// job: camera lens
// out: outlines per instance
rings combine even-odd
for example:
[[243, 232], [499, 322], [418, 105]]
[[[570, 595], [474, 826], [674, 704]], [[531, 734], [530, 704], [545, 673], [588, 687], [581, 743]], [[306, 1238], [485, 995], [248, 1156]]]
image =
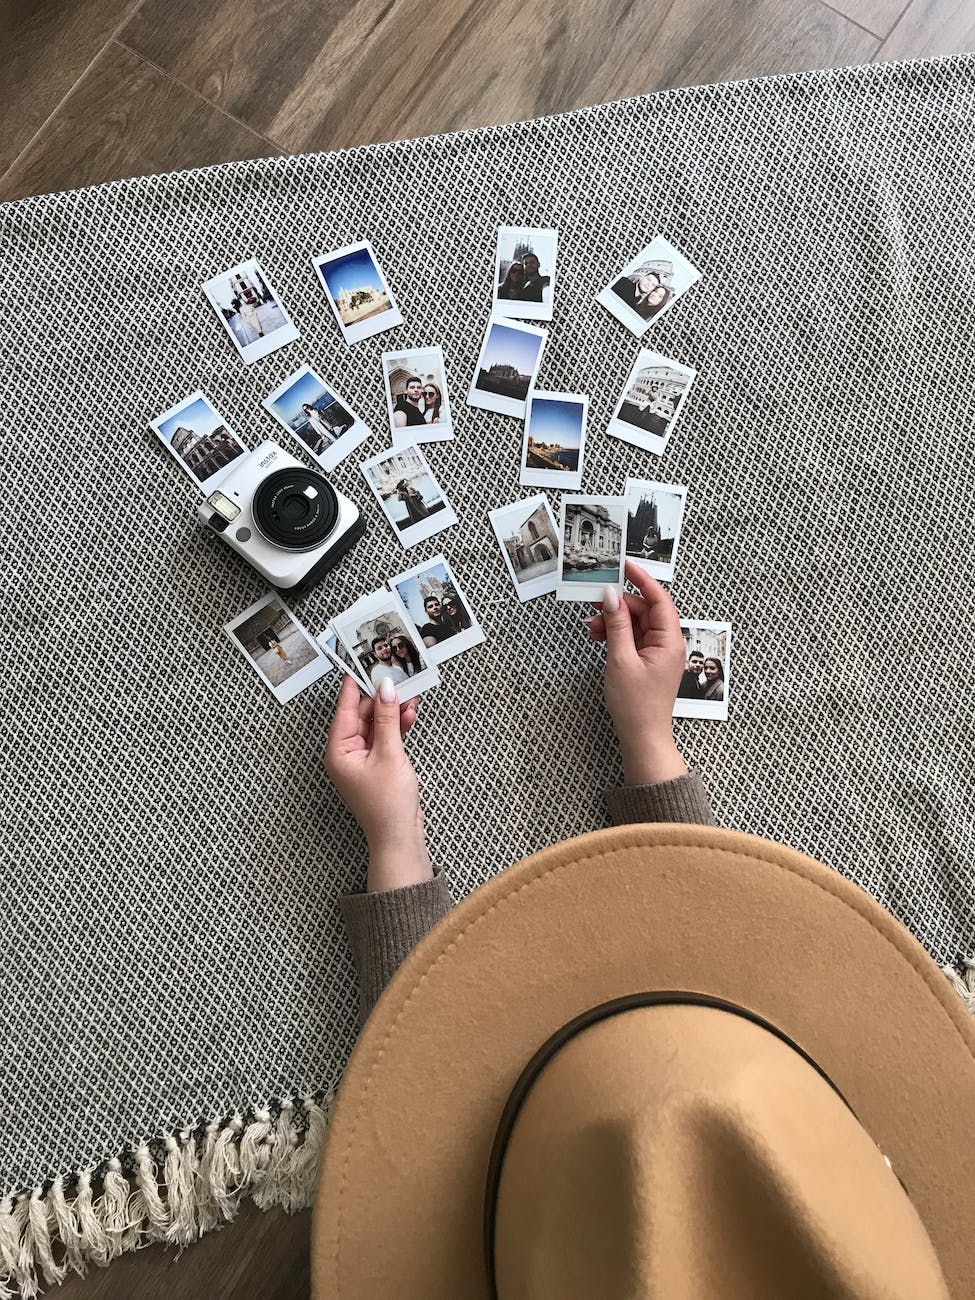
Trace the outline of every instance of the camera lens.
[[253, 504], [254, 518], [261, 532], [271, 543], [291, 550], [304, 551], [320, 545], [334, 528], [338, 515], [338, 502], [334, 491], [323, 475], [302, 466], [276, 470], [263, 480], [255, 494]]

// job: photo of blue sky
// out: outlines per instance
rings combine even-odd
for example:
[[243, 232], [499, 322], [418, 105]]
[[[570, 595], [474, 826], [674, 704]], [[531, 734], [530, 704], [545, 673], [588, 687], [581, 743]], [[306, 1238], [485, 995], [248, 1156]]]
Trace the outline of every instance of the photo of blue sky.
[[493, 365], [514, 365], [520, 374], [529, 375], [533, 373], [538, 355], [543, 342], [542, 337], [527, 333], [514, 327], [502, 324], [494, 324], [491, 328], [481, 365], [483, 369], [490, 370]]
[[200, 398], [181, 408], [177, 413], [158, 425], [159, 432], [168, 443], [179, 427], [189, 428], [201, 435], [205, 435], [225, 426], [225, 421], [206, 399]]
[[326, 399], [324, 406], [336, 400], [335, 396], [321, 383], [313, 373], [306, 372], [297, 379], [290, 389], [272, 403], [276, 414], [289, 426], [295, 423], [304, 404], [315, 404], [321, 397]]
[[368, 250], [360, 249], [318, 265], [331, 297], [336, 298], [344, 291], [352, 292], [363, 289], [371, 290], [378, 294], [384, 294], [385, 290], [379, 270]]
[[536, 443], [554, 444], [566, 449], [579, 449], [581, 444], [583, 408], [581, 403], [537, 397], [531, 401], [529, 433]]

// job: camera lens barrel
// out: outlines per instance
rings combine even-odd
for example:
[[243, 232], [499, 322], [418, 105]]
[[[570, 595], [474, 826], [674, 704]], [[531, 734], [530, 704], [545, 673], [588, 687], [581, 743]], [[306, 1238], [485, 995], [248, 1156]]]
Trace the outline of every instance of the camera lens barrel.
[[270, 543], [296, 552], [310, 550], [322, 544], [334, 528], [338, 518], [339, 509], [335, 491], [322, 475], [303, 466], [295, 466], [274, 471], [262, 481], [253, 498], [253, 517], [260, 531]]

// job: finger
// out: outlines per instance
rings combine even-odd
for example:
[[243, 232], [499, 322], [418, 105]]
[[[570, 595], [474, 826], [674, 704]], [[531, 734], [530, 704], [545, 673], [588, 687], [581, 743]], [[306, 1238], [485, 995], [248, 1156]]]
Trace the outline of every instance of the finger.
[[418, 701], [413, 700], [404, 705], [400, 714], [400, 730], [401, 736], [405, 736], [413, 726], [417, 719], [419, 705]]
[[368, 740], [371, 727], [373, 710], [373, 698], [367, 695], [363, 695], [360, 699], [358, 707], [359, 730], [358, 733], [364, 740]]
[[602, 642], [606, 640], [606, 628], [605, 621], [601, 613], [585, 621], [592, 640]]
[[400, 703], [391, 677], [383, 677], [374, 700], [372, 719], [373, 748], [378, 752], [387, 754], [402, 750], [402, 740], [400, 728]]
[[635, 654], [635, 644], [630, 609], [618, 590], [608, 585], [604, 588], [601, 604], [606, 633], [607, 652], [616, 658], [625, 659]]
[[329, 732], [325, 753], [332, 751], [344, 741], [352, 738], [359, 734], [359, 705], [360, 695], [358, 686], [351, 677], [343, 673], [343, 680], [337, 700], [336, 709]]
[[682, 638], [678, 613], [671, 597], [661, 584], [633, 561], [627, 559], [625, 567], [625, 575], [628, 581], [637, 587], [647, 606], [644, 621], [649, 630], [664, 634], [670, 639]]

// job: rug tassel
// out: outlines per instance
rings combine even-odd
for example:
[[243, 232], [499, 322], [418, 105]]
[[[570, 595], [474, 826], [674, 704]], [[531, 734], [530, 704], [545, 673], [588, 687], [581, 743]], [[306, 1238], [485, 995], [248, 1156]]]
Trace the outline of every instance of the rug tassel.
[[15, 1202], [11, 1217], [14, 1228], [13, 1242], [15, 1253], [15, 1260], [12, 1281], [19, 1290], [18, 1294], [25, 1300], [33, 1300], [39, 1293], [39, 1289], [30, 1246], [29, 1217], [29, 1200], [25, 1197]]
[[945, 965], [942, 969], [957, 993], [965, 1004], [970, 1015], [975, 1016], [975, 961], [971, 958], [965, 958], [962, 963], [964, 969], [961, 975], [952, 965]]
[[12, 1294], [7, 1285], [16, 1285], [20, 1268], [20, 1253], [19, 1248], [20, 1230], [15, 1215], [15, 1205], [9, 1197], [0, 1202], [0, 1300], [10, 1300]]
[[294, 1120], [294, 1107], [292, 1099], [285, 1099], [281, 1104], [280, 1112], [269, 1143], [269, 1155], [264, 1178], [253, 1198], [259, 1209], [266, 1209], [273, 1205], [282, 1205], [288, 1210], [289, 1186], [290, 1176], [298, 1141]]
[[28, 1201], [28, 1220], [23, 1244], [24, 1263], [26, 1267], [35, 1267], [39, 1265], [46, 1281], [53, 1284], [62, 1281], [66, 1274], [66, 1267], [57, 1263], [53, 1256], [47, 1204], [46, 1204], [40, 1187], [35, 1187]]
[[197, 1238], [195, 1215], [194, 1166], [196, 1161], [195, 1144], [191, 1135], [185, 1131], [179, 1135], [179, 1141], [171, 1136], [166, 1139], [166, 1153], [164, 1169], [164, 1178], [167, 1189], [170, 1222], [165, 1235], [168, 1240], [185, 1246]]
[[80, 1172], [74, 1206], [80, 1233], [80, 1245], [86, 1257], [102, 1268], [108, 1263], [110, 1258], [108, 1237], [95, 1211], [91, 1182], [91, 1174], [88, 1170]]
[[131, 1190], [128, 1180], [123, 1176], [121, 1162], [116, 1158], [111, 1158], [102, 1178], [102, 1195], [95, 1208], [106, 1234], [110, 1259], [116, 1258], [123, 1252], [129, 1223], [129, 1205]]
[[212, 1179], [217, 1153], [218, 1122], [214, 1121], [205, 1127], [202, 1145], [197, 1166], [196, 1183], [196, 1211], [199, 1232], [201, 1236], [213, 1229], [219, 1221], [220, 1213], [217, 1209]]
[[320, 1103], [310, 1096], [303, 1097], [303, 1106], [305, 1114], [306, 1130], [303, 1142], [294, 1154], [289, 1188], [290, 1204], [284, 1207], [291, 1213], [312, 1204], [318, 1167], [327, 1129], [329, 1111], [333, 1094], [328, 1094]]
[[244, 1130], [243, 1118], [238, 1114], [233, 1116], [229, 1124], [217, 1134], [208, 1177], [215, 1207], [223, 1220], [229, 1222], [235, 1218], [239, 1208], [239, 1198], [245, 1183], [241, 1168], [239, 1140]]
[[48, 1201], [65, 1255], [65, 1262], [70, 1269], [83, 1276], [86, 1271], [86, 1262], [81, 1243], [81, 1235], [73, 1208], [66, 1199], [63, 1178], [57, 1177], [48, 1192]]
[[160, 1197], [157, 1182], [157, 1169], [147, 1145], [143, 1144], [135, 1151], [135, 1171], [137, 1186], [142, 1199], [142, 1204], [139, 1208], [145, 1211], [139, 1216], [147, 1223], [146, 1234], [150, 1240], [165, 1240], [169, 1223], [169, 1217]]
[[242, 1180], [248, 1188], [257, 1189], [262, 1185], [270, 1158], [270, 1151], [267, 1141], [272, 1126], [270, 1112], [266, 1109], [254, 1112], [254, 1120], [245, 1127], [240, 1143], [240, 1163]]

